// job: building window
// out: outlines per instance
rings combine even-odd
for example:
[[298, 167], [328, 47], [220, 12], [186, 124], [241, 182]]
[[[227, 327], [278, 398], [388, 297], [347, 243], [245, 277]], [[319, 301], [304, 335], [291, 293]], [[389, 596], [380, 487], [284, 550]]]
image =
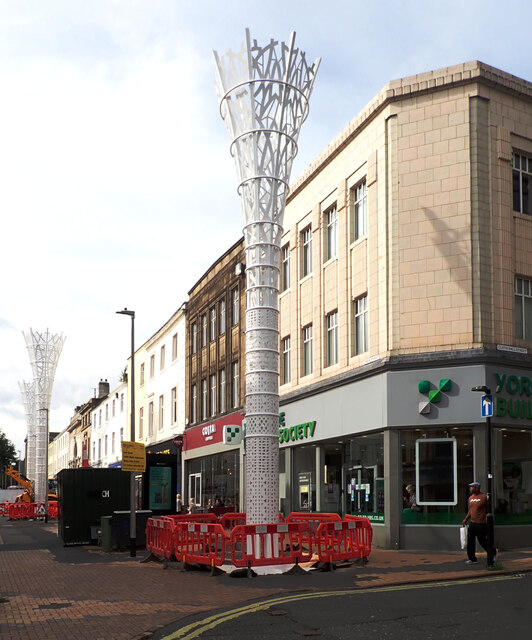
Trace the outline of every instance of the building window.
[[111, 454], [114, 455], [115, 453], [115, 432], [112, 432], [111, 447]]
[[532, 280], [519, 277], [515, 277], [515, 331], [517, 339], [532, 340]]
[[220, 335], [221, 335], [225, 334], [226, 328], [226, 304], [225, 300], [220, 301], [219, 314], [220, 319], [219, 324], [219, 331]]
[[120, 398], [120, 412], [123, 412], [124, 410], [124, 393], [121, 393]]
[[171, 391], [171, 418], [172, 424], [176, 424], [177, 422], [177, 389], [175, 386]]
[[532, 157], [513, 152], [513, 210], [527, 214], [532, 214]]
[[123, 428], [120, 428], [120, 440], [123, 441]]
[[153, 354], [150, 358], [150, 378], [153, 378], [155, 374], [155, 355]]
[[210, 416], [214, 416], [216, 413], [216, 393], [217, 389], [216, 380], [216, 374], [211, 374], [210, 377]]
[[338, 363], [338, 312], [336, 311], [327, 316], [327, 343], [326, 366], [331, 366]]
[[149, 437], [153, 436], [154, 420], [154, 406], [153, 402], [149, 402], [148, 429], [148, 435]]
[[177, 359], [178, 355], [178, 336], [179, 335], [175, 334], [172, 337], [172, 359], [173, 361]]
[[194, 383], [191, 388], [191, 398], [190, 415], [190, 419], [191, 423], [195, 423], [197, 420], [197, 387]]
[[201, 419], [203, 420], [207, 418], [207, 382], [205, 378], [201, 382]]
[[98, 460], [101, 460], [102, 456], [102, 447], [101, 438], [99, 438], [98, 441]]
[[354, 327], [354, 356], [365, 352], [368, 350], [368, 320], [367, 295], [357, 299], [353, 303]]
[[367, 234], [367, 190], [366, 183], [365, 181], [360, 184], [351, 190], [352, 208], [351, 241], [355, 241]]
[[213, 307], [210, 310], [210, 341], [214, 341], [216, 338], [216, 309], [217, 308]]
[[144, 424], [143, 426], [144, 420], [144, 409], [142, 406], [139, 410], [139, 438], [141, 439], [143, 438], [144, 428]]
[[99, 413], [99, 426], [101, 426], [102, 422], [102, 411], [100, 408]]
[[96, 444], [97, 443], [93, 442], [93, 455], [92, 457], [93, 461], [96, 461]]
[[115, 417], [116, 411], [116, 401], [114, 398], [112, 401], [112, 417]]
[[302, 341], [303, 345], [302, 356], [302, 376], [305, 376], [311, 374], [313, 370], [313, 329], [312, 325], [307, 325], [309, 326], [303, 328], [302, 333]]
[[312, 232], [310, 226], [301, 233], [302, 254], [301, 252], [301, 277], [305, 277], [312, 272]]
[[201, 317], [201, 347], [205, 347], [207, 343], [207, 317], [205, 313]]
[[164, 395], [159, 396], [159, 431], [163, 430], [164, 426]]
[[287, 290], [290, 286], [290, 248], [288, 244], [282, 247], [281, 254], [281, 292]]
[[239, 292], [238, 287], [234, 288], [231, 293], [232, 307], [232, 325], [234, 326], [239, 323]]
[[290, 337], [282, 338], [281, 352], [282, 350], [281, 371], [281, 384], [285, 384], [290, 382]]
[[232, 379], [232, 407], [235, 408], [239, 406], [240, 399], [239, 380], [239, 370], [238, 361], [232, 363], [231, 367]]
[[196, 354], [197, 352], [197, 324], [198, 323], [194, 322], [191, 327], [191, 350], [192, 354]]
[[145, 365], [143, 362], [140, 366], [140, 386], [143, 386], [145, 382]]
[[165, 345], [162, 345], [160, 351], [160, 369], [161, 371], [164, 370], [165, 366]]
[[325, 212], [326, 247], [325, 258], [329, 260], [337, 256], [338, 248], [338, 226], [337, 209], [336, 204]]
[[104, 456], [107, 456], [108, 454], [108, 435], [105, 435], [104, 438]]
[[219, 374], [219, 395], [220, 413], [225, 413], [226, 409], [226, 373], [225, 369], [220, 369]]
[[108, 421], [109, 417], [109, 406], [107, 403], [105, 406], [105, 420]]

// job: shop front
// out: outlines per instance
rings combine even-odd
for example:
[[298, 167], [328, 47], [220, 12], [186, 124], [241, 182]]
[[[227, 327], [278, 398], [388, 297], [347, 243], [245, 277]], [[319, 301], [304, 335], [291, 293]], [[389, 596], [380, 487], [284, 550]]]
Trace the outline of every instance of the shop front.
[[494, 415], [491, 419], [496, 540], [501, 549], [525, 545], [532, 535], [532, 397], [528, 371], [475, 365], [417, 368], [390, 371], [378, 370], [372, 375], [299, 398], [282, 401], [279, 430], [280, 456], [280, 507], [282, 512], [313, 511], [359, 514], [368, 517], [374, 526], [374, 544], [386, 548], [458, 549], [458, 529], [466, 513], [470, 482], [477, 479], [487, 490], [487, 421], [481, 416], [481, 395], [470, 391], [474, 385], [486, 384], [493, 392]]
[[205, 510], [216, 505], [234, 509], [238, 512], [243, 506], [241, 480], [243, 476], [241, 469], [243, 462], [242, 446], [243, 424], [243, 415], [237, 412], [216, 420], [187, 429], [183, 439], [183, 473], [184, 503], [188, 505], [192, 501], [196, 509]]

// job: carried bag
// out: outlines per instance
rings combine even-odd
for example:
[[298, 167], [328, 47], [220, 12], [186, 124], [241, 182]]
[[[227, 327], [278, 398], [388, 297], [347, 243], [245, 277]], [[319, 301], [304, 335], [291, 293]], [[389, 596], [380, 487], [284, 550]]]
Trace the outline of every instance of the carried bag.
[[461, 549], [465, 549], [467, 545], [467, 527], [468, 526], [464, 525], [460, 527], [460, 541]]

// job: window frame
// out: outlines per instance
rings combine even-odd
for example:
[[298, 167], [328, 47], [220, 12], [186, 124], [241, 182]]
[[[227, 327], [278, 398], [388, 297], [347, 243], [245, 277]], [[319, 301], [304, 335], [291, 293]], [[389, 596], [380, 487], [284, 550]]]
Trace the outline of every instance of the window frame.
[[281, 286], [280, 291], [283, 292], [290, 288], [290, 246], [288, 242], [281, 249]]
[[301, 236], [301, 278], [304, 278], [308, 276], [312, 273], [312, 227], [310, 225], [301, 231], [300, 238]]
[[339, 335], [338, 314], [337, 310], [326, 315], [326, 362], [325, 366], [328, 367], [338, 364], [339, 360]]
[[338, 217], [337, 204], [335, 203], [326, 209], [324, 213], [325, 245], [325, 260], [326, 262], [335, 258], [338, 256]]
[[[514, 281], [514, 328], [516, 340], [532, 341], [532, 278], [528, 278], [516, 275]], [[527, 310], [529, 310], [528, 316], [530, 319], [527, 323]]]
[[368, 232], [367, 207], [367, 185], [366, 178], [365, 178], [352, 188], [351, 189], [351, 242], [355, 242], [360, 239], [366, 236]]
[[309, 375], [313, 373], [313, 325], [310, 324], [302, 328], [302, 368], [301, 373], [302, 377]]
[[285, 336], [281, 341], [281, 385], [288, 384], [291, 380], [291, 343], [290, 336]]
[[[367, 293], [362, 296], [360, 296], [353, 301], [353, 355], [356, 356], [367, 352], [369, 349], [368, 302], [368, 298]], [[362, 335], [362, 348], [360, 345], [359, 335]]]

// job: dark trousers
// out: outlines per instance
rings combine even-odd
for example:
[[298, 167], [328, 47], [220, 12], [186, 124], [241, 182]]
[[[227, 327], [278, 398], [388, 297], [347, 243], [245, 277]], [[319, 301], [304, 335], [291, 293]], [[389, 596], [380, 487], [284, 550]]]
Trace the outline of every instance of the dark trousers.
[[487, 552], [487, 525], [485, 524], [470, 523], [468, 528], [467, 543], [467, 553], [469, 560], [476, 561], [476, 539], [479, 543]]

